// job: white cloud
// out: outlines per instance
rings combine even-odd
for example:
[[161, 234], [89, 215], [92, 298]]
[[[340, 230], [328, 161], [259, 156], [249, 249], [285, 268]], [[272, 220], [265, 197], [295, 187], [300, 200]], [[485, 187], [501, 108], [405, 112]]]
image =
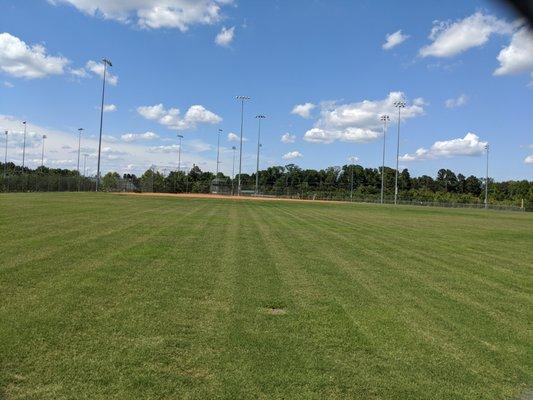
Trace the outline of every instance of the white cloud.
[[501, 50], [497, 57], [497, 59], [501, 66], [494, 71], [494, 75], [498, 75], [515, 74], [523, 72], [529, 72], [533, 71], [533, 33], [527, 27], [523, 27], [513, 34], [510, 45]]
[[140, 115], [149, 120], [154, 120], [163, 125], [171, 129], [180, 130], [194, 129], [199, 124], [217, 124], [221, 122], [222, 118], [201, 105], [194, 105], [189, 108], [183, 117], [180, 116], [180, 110], [176, 108], [165, 109], [162, 103], [152, 106], [142, 106], [137, 108], [137, 111]]
[[70, 69], [69, 72], [72, 76], [73, 75], [78, 78], [86, 78], [89, 76], [87, 72], [84, 68], [79, 68], [75, 69]]
[[[87, 62], [86, 67], [89, 71], [98, 76], [103, 79], [104, 71], [104, 66], [102, 62], [96, 62], [92, 60], [91, 60]], [[109, 68], [107, 68], [106, 75], [106, 82], [111, 85], [116, 86], [118, 82], [118, 78], [117, 76], [112, 74], [109, 70]]]
[[211, 145], [201, 140], [195, 139], [191, 140], [187, 140], [186, 142], [186, 146], [188, 150], [195, 152], [203, 152], [212, 150], [213, 148]]
[[[177, 153], [179, 146], [152, 147], [149, 143], [141, 141], [137, 142], [109, 141], [107, 135], [103, 135], [102, 142], [102, 162], [101, 166], [103, 175], [109, 171], [116, 171], [120, 174], [127, 172], [139, 175], [152, 165], [170, 170], [176, 170], [178, 165]], [[27, 128], [26, 164], [33, 169], [41, 164], [41, 157], [42, 133], [47, 135], [45, 150], [45, 166], [61, 165], [65, 168], [75, 169], [78, 144], [78, 136], [76, 131], [66, 132], [33, 124], [28, 121]], [[22, 160], [22, 145], [23, 127], [21, 119], [0, 114], [0, 124], [1, 130], [9, 129], [8, 160], [20, 165]], [[199, 166], [203, 170], [215, 171], [216, 161], [211, 155], [204, 157], [199, 153], [189, 150], [189, 146], [185, 145], [190, 140], [185, 140], [181, 155], [181, 168], [189, 168], [194, 164]], [[87, 165], [87, 174], [94, 175], [96, 171], [98, 135], [82, 135], [82, 154], [88, 154]], [[221, 170], [227, 175], [231, 174], [232, 168], [231, 158], [233, 152], [226, 154], [221, 152], [224, 163], [220, 164]], [[255, 170], [255, 159], [250, 157], [243, 160], [243, 167], [247, 171]], [[198, 148], [201, 144], [195, 144], [191, 147]], [[68, 165], [67, 160], [72, 160], [72, 164]]]
[[215, 42], [217, 45], [224, 46], [229, 46], [233, 40], [234, 38], [234, 33], [235, 27], [228, 28], [224, 27], [222, 27], [221, 31], [217, 34], [215, 38]]
[[527, 156], [524, 160], [524, 163], [529, 164], [533, 164], [533, 155], [531, 155]]
[[227, 136], [227, 140], [231, 142], [239, 142], [240, 140], [239, 136], [237, 134], [230, 132]]
[[399, 30], [391, 34], [387, 34], [386, 37], [386, 41], [382, 46], [383, 50], [388, 50], [402, 43], [407, 39], [409, 38], [409, 36], [404, 34], [403, 34], [401, 30]]
[[[339, 105], [336, 103], [323, 103], [321, 106], [321, 116], [312, 129], [308, 130], [304, 136], [304, 140], [317, 143], [331, 143], [335, 141], [360, 142], [370, 142], [382, 136], [382, 125], [378, 117], [384, 114], [388, 114], [393, 121], [396, 118], [397, 110], [394, 106], [395, 101], [404, 100], [404, 94], [401, 92], [390, 92], [386, 99], [376, 101], [366, 100], [361, 102]], [[402, 109], [402, 120], [408, 119], [423, 115], [425, 102], [422, 98], [415, 98], [411, 104]]]
[[104, 112], [113, 112], [117, 111], [117, 106], [114, 104], [107, 104], [105, 105], [104, 106]]
[[16, 37], [6, 32], [0, 34], [0, 70], [15, 77], [31, 79], [42, 78], [51, 75], [62, 75], [66, 66], [70, 60], [60, 56], [54, 56], [48, 55], [44, 46], [37, 44], [29, 46], [23, 41]]
[[286, 133], [281, 136], [281, 142], [282, 142], [286, 144], [294, 143], [296, 140], [296, 136], [292, 134], [288, 133]]
[[179, 145], [175, 144], [173, 145], [167, 145], [153, 146], [148, 148], [147, 151], [151, 153], [177, 153], [180, 147]]
[[445, 106], [448, 108], [454, 108], [459, 107], [464, 105], [468, 102], [468, 98], [469, 97], [464, 94], [462, 94], [459, 96], [460, 97], [447, 99], [445, 102]]
[[358, 157], [354, 156], [351, 156], [347, 158], [348, 161], [353, 164], [359, 161], [360, 159]]
[[201, 24], [208, 25], [218, 22], [221, 18], [221, 7], [233, 2], [230, 0], [48, 0], [52, 5], [63, 3], [72, 5], [82, 12], [92, 16], [98, 16], [108, 19], [116, 20], [123, 23], [135, 23], [140, 27], [153, 29], [164, 28], [176, 28], [184, 32], [192, 25]]
[[316, 106], [315, 104], [307, 102], [308, 103], [301, 104], [294, 106], [294, 107], [291, 112], [293, 114], [298, 115], [303, 118], [310, 118], [311, 114], [311, 112]]
[[282, 159], [287, 160], [289, 160], [303, 157], [302, 153], [301, 153], [298, 151], [292, 151], [287, 153], [282, 156]]
[[8, 81], [4, 81], [3, 84], [4, 87], [8, 88], [12, 88], [14, 87], [14, 83], [13, 85], [12, 83]]
[[129, 133], [121, 135], [121, 139], [126, 142], [131, 142], [143, 140], [151, 140], [159, 138], [159, 137], [156, 133], [148, 131], [144, 133], [140, 134]]
[[461, 20], [453, 22], [447, 21], [435, 21], [429, 37], [432, 43], [422, 48], [419, 53], [423, 57], [433, 56], [434, 57], [449, 57], [454, 56], [471, 48], [484, 45], [489, 39], [492, 34], [510, 34], [513, 30], [513, 26], [507, 22], [499, 19], [494, 16], [478, 12]]
[[458, 156], [477, 156], [483, 154], [487, 142], [483, 142], [475, 133], [467, 133], [464, 138], [458, 138], [445, 141], [436, 141], [429, 149], [421, 148], [417, 149], [414, 154], [406, 154], [400, 157], [400, 161], [411, 161], [428, 159], [447, 158]]

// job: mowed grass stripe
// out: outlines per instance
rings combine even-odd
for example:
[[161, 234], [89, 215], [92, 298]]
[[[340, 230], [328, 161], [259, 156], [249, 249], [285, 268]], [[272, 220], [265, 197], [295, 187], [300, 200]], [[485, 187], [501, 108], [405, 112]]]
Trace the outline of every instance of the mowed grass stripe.
[[[25, 248], [21, 238], [31, 232], [31, 224], [8, 218], [14, 241], [0, 241], [0, 255], [9, 246], [18, 248], [17, 256], [27, 254], [27, 262], [1, 271], [4, 286], [11, 294], [0, 308], [0, 397], [45, 399], [82, 398], [184, 398], [273, 398], [456, 399], [517, 398], [532, 384], [531, 355], [531, 265], [533, 250], [529, 248], [531, 216], [520, 214], [485, 214], [479, 211], [381, 207], [361, 205], [210, 200], [67, 194], [25, 196], [7, 195], [5, 214], [17, 213], [58, 232]], [[55, 255], [33, 265], [29, 248]], [[93, 237], [95, 228], [113, 229], [114, 224], [125, 227], [108, 235]], [[286, 315], [268, 315], [268, 306], [285, 307]], [[66, 232], [78, 232], [81, 244], [87, 239], [90, 253]], [[75, 217], [84, 228], [73, 231], [67, 215]], [[485, 243], [491, 244], [485, 257], [477, 256]], [[20, 279], [30, 271], [29, 282]]]
[[[472, 287], [472, 280], [489, 288], [483, 292], [493, 295], [500, 294], [502, 299], [510, 295], [521, 296], [525, 298], [529, 296], [524, 286], [525, 276], [517, 277], [515, 281], [501, 282], [501, 271], [497, 274], [492, 271], [494, 260], [487, 256], [489, 260], [481, 260], [475, 257], [470, 257], [469, 251], [462, 252], [458, 251], [458, 244], [450, 241], [450, 237], [437, 241], [424, 239], [417, 244], [417, 238], [407, 235], [387, 234], [387, 230], [382, 227], [378, 229], [374, 226], [368, 228], [368, 239], [373, 239], [373, 232], [379, 230], [384, 235], [374, 239], [374, 245], [382, 251], [375, 255], [382, 258], [382, 254], [393, 255], [402, 260], [406, 257], [420, 262], [413, 264], [423, 266], [416, 271], [415, 279], [420, 274], [430, 274], [432, 279], [450, 285], [452, 276], [457, 278], [453, 280], [454, 285], [459, 282], [463, 284], [461, 288], [461, 296]], [[335, 230], [341, 240], [345, 239], [352, 229], [361, 229], [361, 225], [348, 221], [334, 220], [343, 226], [335, 225]], [[329, 224], [333, 222], [321, 217], [325, 224]], [[442, 258], [441, 254], [446, 254], [446, 260]], [[521, 285], [518, 288], [512, 285]], [[453, 261], [453, 265], [447, 265]], [[475, 264], [474, 268], [469, 264]], [[439, 251], [435, 251], [437, 246]], [[481, 293], [476, 290], [476, 294]], [[482, 299], [481, 303], [486, 299]]]
[[[120, 319], [116, 312], [125, 308], [125, 302], [135, 291], [130, 289], [128, 274], [132, 268], [132, 264], [123, 262], [132, 248], [142, 248], [143, 243], [149, 242], [158, 233], [165, 229], [174, 229], [172, 224], [165, 223], [168, 219], [159, 220], [160, 229], [154, 229], [156, 224], [149, 226], [148, 232], [138, 229], [137, 241], [123, 242], [126, 246], [116, 248], [105, 257], [93, 262], [81, 262], [76, 269], [68, 270], [50, 279], [50, 284], [39, 288], [39, 296], [33, 296], [36, 301], [26, 310], [18, 310], [17, 315], [25, 315], [24, 319], [19, 318], [6, 325], [14, 329], [13, 336], [22, 341], [34, 337], [47, 337], [46, 341], [35, 348], [38, 355], [42, 353], [43, 363], [49, 364], [49, 352], [60, 347], [59, 343], [65, 346], [64, 350], [67, 354], [83, 350], [75, 347], [80, 344], [74, 340], [72, 346], [64, 342], [65, 337], [77, 338], [76, 332], [85, 335], [92, 335], [99, 340], [93, 343], [87, 343], [90, 349], [95, 350], [112, 342], [113, 334], [101, 329], [110, 326], [115, 330]], [[116, 364], [109, 362], [96, 365], [97, 378], [112, 376], [116, 369]], [[108, 349], [108, 354], [112, 355], [116, 353], [119, 359], [123, 358], [122, 347]], [[78, 374], [81, 385], [89, 382], [87, 374]], [[41, 310], [36, 303], [46, 300], [47, 310]], [[143, 266], [133, 263], [133, 267], [139, 267], [138, 272], [147, 268], [143, 260]], [[49, 388], [45, 385], [42, 390], [56, 390], [56, 386]], [[42, 373], [38, 375], [46, 382], [47, 375]], [[199, 208], [190, 213], [201, 212], [203, 208]], [[69, 372], [74, 367], [69, 360]], [[132, 359], [126, 358], [123, 362], [127, 364]], [[188, 224], [193, 227], [198, 228], [197, 224]], [[42, 365], [46, 371], [53, 371]], [[86, 358], [81, 358], [77, 361], [82, 361]]]
[[[315, 233], [319, 236], [323, 235], [321, 234], [323, 233], [319, 230], [324, 226], [323, 222], [322, 224], [318, 224], [316, 225], [310, 224], [310, 227], [309, 232], [311, 232]], [[420, 293], [412, 292], [408, 298], [411, 297], [412, 299], [416, 299], [420, 297], [420, 294], [426, 301], [427, 297], [424, 292]], [[402, 284], [402, 291], [407, 290], [409, 290], [405, 288], [409, 288], [409, 283], [408, 281], [405, 281], [401, 282], [396, 282]], [[378, 292], [388, 292], [387, 288], [376, 288]], [[441, 310], [436, 310], [432, 313], [438, 317], [442, 312]], [[347, 242], [347, 246], [354, 246], [350, 243], [357, 243], [359, 241], [354, 241], [350, 242], [349, 239], [345, 239], [349, 242]], [[336, 234], [335, 240], [341, 241], [340, 242], [344, 241], [344, 237], [338, 237]], [[379, 259], [378, 254], [372, 254], [372, 258], [377, 259]], [[492, 334], [498, 333], [501, 326], [499, 326]], [[309, 219], [305, 219], [305, 221], [301, 221], [302, 224], [313, 218], [307, 218]], [[330, 256], [329, 253], [327, 258], [331, 257], [335, 257], [335, 254], [331, 254]], [[382, 268], [379, 271], [381, 275], [385, 272]], [[523, 332], [524, 324], [523, 326], [524, 320], [522, 320], [522, 325], [520, 326], [521, 327]], [[390, 278], [386, 277], [383, 277], [385, 281], [389, 280], [390, 282]], [[475, 311], [470, 313], [471, 314], [466, 314], [468, 315], [472, 314], [476, 315]], [[506, 329], [507, 332], [503, 334], [506, 335], [509, 331], [510, 330]], [[387, 266], [386, 262], [385, 261], [382, 265]], [[390, 263], [390, 266], [394, 265], [394, 263]], [[431, 310], [427, 311], [431, 314]], [[303, 237], [301, 242], [299, 243], [303, 242]], [[366, 261], [369, 258], [365, 258]], [[457, 314], [461, 316], [461, 313]], [[483, 349], [481, 350], [485, 350], [487, 349]], [[337, 246], [336, 249], [338, 250]], [[522, 354], [524, 355], [523, 351]]]

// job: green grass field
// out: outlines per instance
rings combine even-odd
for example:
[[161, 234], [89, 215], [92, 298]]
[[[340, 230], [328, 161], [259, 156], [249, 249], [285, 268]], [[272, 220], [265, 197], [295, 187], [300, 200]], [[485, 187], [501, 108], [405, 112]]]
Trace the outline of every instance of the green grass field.
[[533, 394], [533, 338], [531, 329], [533, 304], [533, 214], [363, 205], [164, 198], [81, 193], [63, 194], [0, 194], [0, 399], [526, 399]]

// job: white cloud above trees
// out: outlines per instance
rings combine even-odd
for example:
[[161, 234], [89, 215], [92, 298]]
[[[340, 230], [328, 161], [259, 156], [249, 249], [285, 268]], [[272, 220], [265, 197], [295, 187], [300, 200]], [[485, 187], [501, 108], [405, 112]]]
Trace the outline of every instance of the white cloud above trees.
[[418, 148], [414, 154], [406, 154], [400, 157], [400, 161], [412, 161], [443, 158], [449, 158], [459, 156], [477, 156], [483, 154], [487, 142], [481, 141], [479, 137], [476, 134], [469, 132], [462, 138], [458, 138], [442, 141], [435, 142], [429, 149], [423, 148]]
[[283, 160], [290, 160], [303, 157], [302, 153], [301, 153], [298, 151], [292, 151], [284, 154], [282, 157]]
[[174, 130], [181, 130], [195, 129], [200, 124], [216, 124], [221, 122], [223, 118], [208, 110], [203, 105], [196, 105], [190, 106], [184, 116], [181, 116], [181, 111], [177, 108], [166, 109], [162, 103], [152, 106], [142, 106], [137, 108], [137, 112], [146, 119], [156, 121], [160, 124]]
[[[384, 100], [365, 100], [357, 103], [339, 104], [335, 102], [322, 103], [320, 118], [315, 122], [314, 126], [305, 133], [304, 140], [316, 143], [331, 143], [336, 141], [353, 142], [370, 142], [382, 136], [382, 124], [379, 118], [384, 114], [388, 114], [393, 121], [396, 117], [398, 111], [394, 105], [396, 101], [405, 100], [404, 92], [391, 92]], [[423, 115], [425, 102], [422, 98], [416, 98], [402, 110], [402, 121]]]

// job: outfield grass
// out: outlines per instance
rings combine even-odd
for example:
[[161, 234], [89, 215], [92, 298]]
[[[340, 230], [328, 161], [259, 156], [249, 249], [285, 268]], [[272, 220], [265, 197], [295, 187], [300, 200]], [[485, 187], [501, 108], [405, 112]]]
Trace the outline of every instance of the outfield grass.
[[[77, 193], [73, 194], [0, 194], [0, 399], [489, 399], [526, 399], [533, 386], [532, 331], [533, 214], [363, 205], [162, 198]], [[273, 316], [270, 308], [283, 309]]]

